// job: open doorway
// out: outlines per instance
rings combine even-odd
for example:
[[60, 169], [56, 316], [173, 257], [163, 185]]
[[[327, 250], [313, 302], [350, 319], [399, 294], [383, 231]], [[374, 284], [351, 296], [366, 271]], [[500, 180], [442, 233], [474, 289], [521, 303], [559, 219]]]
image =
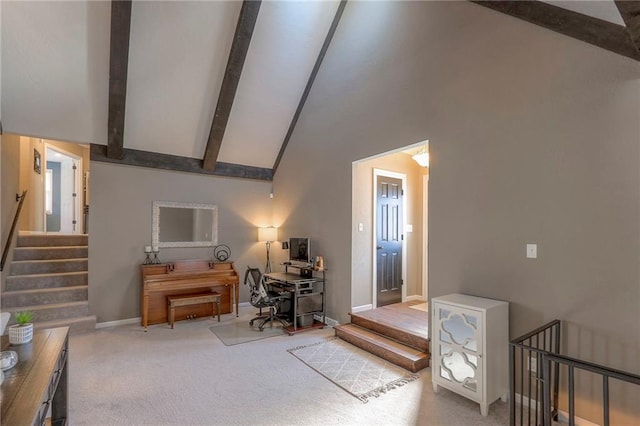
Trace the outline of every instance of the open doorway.
[[[358, 312], [376, 308], [387, 303], [380, 300], [380, 281], [388, 283], [381, 285], [394, 290], [396, 300], [400, 294], [402, 302], [419, 301], [427, 301], [428, 293], [428, 245], [427, 241], [428, 229], [428, 162], [423, 161], [428, 154], [428, 142], [424, 141], [416, 144], [354, 162], [352, 172], [352, 312]], [[393, 222], [391, 212], [393, 205], [382, 206], [378, 201], [379, 184], [380, 176], [395, 178], [400, 180], [401, 184], [392, 180], [387, 183], [387, 189], [398, 184], [400, 203], [395, 213], [398, 223]], [[392, 234], [383, 235], [387, 230], [381, 229], [380, 217], [386, 217], [387, 222], [386, 226], [394, 226], [398, 233], [398, 253], [388, 251], [384, 256], [379, 256], [380, 238], [390, 240], [394, 239]], [[394, 262], [388, 262], [381, 272], [379, 257], [388, 259], [392, 256], [396, 256]], [[401, 288], [386, 284], [395, 282], [395, 278], [401, 278]]]
[[45, 143], [44, 176], [44, 231], [48, 233], [55, 233], [74, 234], [83, 233], [82, 206], [82, 157], [73, 154], [51, 144]]

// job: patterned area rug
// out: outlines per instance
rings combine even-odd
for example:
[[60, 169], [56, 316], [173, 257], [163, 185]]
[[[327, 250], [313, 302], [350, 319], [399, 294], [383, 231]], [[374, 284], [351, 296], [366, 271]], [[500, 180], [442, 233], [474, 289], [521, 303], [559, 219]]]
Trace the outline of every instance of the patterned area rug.
[[318, 343], [294, 348], [287, 350], [293, 355], [322, 375], [366, 404], [369, 398], [376, 397], [419, 378], [420, 374], [412, 374], [402, 368], [388, 362], [336, 337], [331, 337]]

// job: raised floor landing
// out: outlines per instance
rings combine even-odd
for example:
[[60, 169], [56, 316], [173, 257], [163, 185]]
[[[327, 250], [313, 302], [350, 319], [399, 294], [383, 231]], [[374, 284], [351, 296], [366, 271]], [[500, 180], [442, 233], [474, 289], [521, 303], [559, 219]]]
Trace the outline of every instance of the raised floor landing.
[[400, 366], [410, 371], [415, 372], [428, 367], [430, 358], [428, 332], [428, 313], [424, 302], [416, 301], [394, 304], [366, 311], [351, 313], [351, 323], [334, 327], [336, 336], [388, 361]]
[[420, 301], [409, 301], [385, 306], [366, 311], [357, 312], [357, 316], [380, 324], [389, 325], [426, 339], [429, 334], [429, 314], [427, 310], [428, 302]]

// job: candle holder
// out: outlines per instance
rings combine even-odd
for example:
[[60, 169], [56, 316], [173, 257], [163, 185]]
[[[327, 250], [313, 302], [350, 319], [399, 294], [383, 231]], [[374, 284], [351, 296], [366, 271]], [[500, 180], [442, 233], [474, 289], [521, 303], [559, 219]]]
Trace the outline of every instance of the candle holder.
[[151, 262], [151, 264], [161, 264], [161, 262], [159, 258], [158, 257], [159, 250], [156, 246], [154, 249], [153, 247], [153, 253], [154, 257]]
[[145, 247], [145, 248], [144, 252], [146, 257], [143, 263], [143, 265], [147, 265], [152, 264], [152, 261], [150, 256], [152, 252], [150, 247]]

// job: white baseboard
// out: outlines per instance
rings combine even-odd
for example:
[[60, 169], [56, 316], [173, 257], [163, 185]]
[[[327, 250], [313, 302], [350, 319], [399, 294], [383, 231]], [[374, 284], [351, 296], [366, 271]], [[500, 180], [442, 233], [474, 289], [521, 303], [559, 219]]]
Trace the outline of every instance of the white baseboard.
[[406, 302], [411, 301], [416, 301], [414, 300], [421, 301], [425, 301], [421, 295], [413, 295], [411, 296], [407, 296], [405, 299]]
[[363, 305], [355, 307], [352, 307], [351, 312], [354, 313], [365, 311], [373, 309], [373, 305], [371, 304], [366, 304], [368, 305]]
[[[587, 420], [576, 416], [575, 419], [575, 425], [578, 426], [600, 426], [600, 425]], [[558, 422], [560, 423], [569, 424], [569, 416], [568, 412], [562, 410], [558, 410]], [[535, 399], [531, 399], [530, 402], [528, 397], [523, 397], [522, 401], [522, 405], [528, 408], [531, 406], [535, 407], [537, 402]], [[515, 394], [516, 403], [519, 404], [521, 395], [518, 393]]]
[[[334, 327], [340, 324], [339, 323], [337, 320], [327, 317], [325, 317], [325, 324], [330, 327]], [[320, 315], [314, 315], [314, 319], [318, 321], [322, 321], [322, 316]]]
[[118, 326], [123, 325], [136, 324], [140, 324], [141, 320], [141, 317], [135, 317], [137, 318], [132, 318], [121, 320], [112, 321], [97, 323], [95, 328], [98, 329]]
[[[120, 320], [112, 321], [97, 323], [95, 328], [97, 329], [106, 328], [124, 325], [136, 324], [140, 324], [141, 320], [141, 317], [135, 317], [137, 318], [132, 318]], [[337, 320], [327, 317], [325, 317], [325, 322], [328, 326], [333, 327], [340, 324]], [[250, 302], [240, 302], [238, 307], [251, 307]], [[321, 321], [322, 317], [321, 315], [314, 315], [315, 319]]]
[[[576, 416], [575, 419], [575, 425], [578, 426], [600, 426], [600, 425], [587, 420]], [[569, 413], [562, 410], [558, 410], [558, 422], [562, 423], [569, 424]]]

